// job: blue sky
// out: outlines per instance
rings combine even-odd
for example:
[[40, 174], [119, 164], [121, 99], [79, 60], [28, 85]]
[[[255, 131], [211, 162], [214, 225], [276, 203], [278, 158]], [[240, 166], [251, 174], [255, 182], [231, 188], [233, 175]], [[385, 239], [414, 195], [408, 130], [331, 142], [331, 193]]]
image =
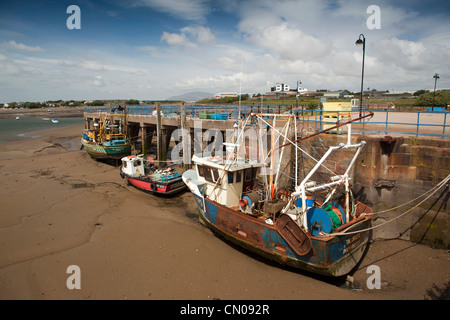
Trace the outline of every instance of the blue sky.
[[[437, 0], [422, 1], [412, 0], [387, 1], [331, 0], [116, 0], [105, 1], [81, 0], [46, 0], [0, 0], [0, 102], [25, 101], [43, 101], [57, 99], [164, 99], [191, 91], [256, 93], [270, 91], [270, 87], [279, 81], [294, 87], [299, 79], [308, 90], [322, 89], [358, 91], [360, 87], [362, 50], [354, 44], [362, 32], [366, 38], [365, 88], [395, 91], [432, 89], [434, 84], [433, 75], [439, 72], [438, 88], [450, 88], [450, 2]], [[68, 30], [66, 22], [71, 15], [65, 12], [71, 4], [80, 7], [81, 29]], [[374, 14], [366, 11], [371, 4], [380, 8], [380, 29], [370, 29], [366, 21]]]

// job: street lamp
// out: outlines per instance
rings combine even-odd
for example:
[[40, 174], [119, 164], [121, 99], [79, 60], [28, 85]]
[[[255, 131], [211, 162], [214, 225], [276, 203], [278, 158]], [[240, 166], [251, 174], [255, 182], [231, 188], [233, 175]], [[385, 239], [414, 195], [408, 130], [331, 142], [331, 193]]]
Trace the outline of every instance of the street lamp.
[[[296, 109], [298, 109], [298, 105], [299, 89], [299, 84], [303, 84], [302, 83], [299, 79], [297, 82], [297, 86], [296, 101]], [[302, 116], [303, 114], [303, 107], [302, 109]]]
[[437, 81], [440, 77], [439, 74], [435, 73], [436, 74], [432, 77], [435, 79], [434, 91], [433, 98], [433, 106], [432, 108], [434, 109], [432, 109], [434, 112], [435, 103], [435, 99], [436, 87]]
[[362, 109], [363, 91], [363, 86], [364, 72], [365, 54], [365, 38], [363, 34], [360, 34], [359, 39], [354, 43], [358, 46], [361, 46], [362, 44], [363, 50], [362, 71], [361, 84], [360, 103], [360, 118], [362, 115]]

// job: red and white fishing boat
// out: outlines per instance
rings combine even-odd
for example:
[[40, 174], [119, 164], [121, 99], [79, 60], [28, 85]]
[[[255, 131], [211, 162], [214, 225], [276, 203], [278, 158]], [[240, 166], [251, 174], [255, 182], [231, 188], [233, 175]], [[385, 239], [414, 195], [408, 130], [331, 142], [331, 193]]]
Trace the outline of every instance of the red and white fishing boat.
[[175, 172], [174, 168], [170, 167], [160, 169], [155, 166], [152, 157], [145, 161], [143, 155], [130, 155], [121, 159], [122, 163], [120, 174], [122, 178], [126, 178], [129, 184], [140, 190], [154, 194], [160, 194], [169, 195], [177, 193], [184, 190], [187, 187], [180, 174]]

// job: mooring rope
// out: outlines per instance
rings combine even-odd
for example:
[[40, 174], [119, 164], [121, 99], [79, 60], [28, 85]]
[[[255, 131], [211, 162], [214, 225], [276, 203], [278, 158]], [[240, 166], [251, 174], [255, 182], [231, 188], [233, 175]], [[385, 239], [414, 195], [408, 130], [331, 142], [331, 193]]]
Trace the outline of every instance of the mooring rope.
[[349, 232], [341, 232], [337, 233], [325, 234], [325, 236], [334, 236], [347, 235], [359, 233], [371, 230], [385, 225], [392, 222], [392, 221], [396, 220], [412, 211], [412, 210], [416, 208], [426, 201], [440, 189], [447, 184], [450, 180], [450, 175], [445, 178], [433, 188], [412, 200], [406, 203], [396, 207], [386, 210], [375, 213], [369, 214], [367, 215], [374, 215], [382, 213], [389, 211], [395, 210], [420, 198], [424, 196], [429, 193], [431, 193], [427, 197], [420, 202], [403, 213], [393, 218], [378, 225], [372, 227], [357, 231]]

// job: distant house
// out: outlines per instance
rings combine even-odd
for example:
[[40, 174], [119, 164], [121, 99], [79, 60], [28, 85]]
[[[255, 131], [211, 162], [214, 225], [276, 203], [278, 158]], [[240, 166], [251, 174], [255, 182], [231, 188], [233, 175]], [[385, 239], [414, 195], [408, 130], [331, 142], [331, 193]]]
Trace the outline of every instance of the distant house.
[[340, 98], [341, 92], [339, 91], [332, 91], [328, 92], [325, 92], [323, 95], [323, 97], [328, 98], [336, 98], [336, 99]]
[[290, 90], [290, 89], [289, 85], [281, 83], [278, 83], [275, 85], [276, 86], [271, 88], [271, 92], [286, 92]]
[[344, 98], [353, 98], [353, 95], [350, 95], [350, 92], [347, 90], [339, 90], [337, 91], [328, 91], [323, 93], [323, 97], [328, 98], [337, 98], [335, 99]]
[[388, 91], [370, 90], [372, 91], [363, 91], [363, 95], [366, 97], [372, 98], [379, 99], [384, 97], [384, 94], [388, 93]]
[[409, 98], [413, 97], [413, 94], [408, 92], [385, 92], [382, 97], [385, 98], [393, 98], [397, 99], [404, 98]]

